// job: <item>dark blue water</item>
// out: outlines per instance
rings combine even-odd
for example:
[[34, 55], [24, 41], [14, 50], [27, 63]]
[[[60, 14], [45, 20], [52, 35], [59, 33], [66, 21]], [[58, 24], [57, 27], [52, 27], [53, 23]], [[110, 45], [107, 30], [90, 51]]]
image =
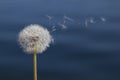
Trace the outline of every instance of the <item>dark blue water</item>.
[[[40, 24], [49, 29], [55, 41], [54, 44], [51, 44], [51, 47], [47, 49], [44, 53], [38, 56], [38, 80], [120, 80], [120, 8], [120, 0], [1, 0], [0, 3], [0, 80], [33, 80], [33, 70], [32, 55], [25, 54], [19, 46], [17, 41], [18, 33], [26, 26], [30, 24]], [[65, 24], [67, 27], [67, 29], [62, 29], [58, 24], [64, 22], [63, 16], [69, 17], [74, 21], [67, 20]], [[95, 23], [88, 23], [86, 27], [85, 23], [87, 19], [88, 21], [91, 17], [94, 18]], [[56, 26], [56, 31], [52, 32], [52, 26]], [[46, 15], [52, 16], [53, 18], [49, 20]], [[107, 21], [102, 21], [100, 17], [104, 17]]]

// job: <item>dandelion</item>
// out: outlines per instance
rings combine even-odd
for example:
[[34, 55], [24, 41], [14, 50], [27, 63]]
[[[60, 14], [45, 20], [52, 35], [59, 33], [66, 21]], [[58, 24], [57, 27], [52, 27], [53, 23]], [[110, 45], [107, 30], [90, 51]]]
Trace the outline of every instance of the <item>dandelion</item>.
[[52, 42], [52, 38], [48, 30], [47, 29], [42, 27], [42, 26], [35, 24], [31, 25], [30, 25], [26, 27], [19, 33], [19, 36], [18, 40], [21, 46], [25, 52], [29, 54], [33, 54], [34, 69], [34, 80], [37, 80], [37, 65], [36, 56], [38, 55], [35, 55], [41, 53], [47, 49], [47, 46], [48, 48], [51, 42]]

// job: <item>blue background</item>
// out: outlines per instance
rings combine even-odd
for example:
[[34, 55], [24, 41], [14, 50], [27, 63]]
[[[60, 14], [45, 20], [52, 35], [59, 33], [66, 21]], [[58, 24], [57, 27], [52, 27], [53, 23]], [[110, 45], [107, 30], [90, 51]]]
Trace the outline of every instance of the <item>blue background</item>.
[[[37, 60], [38, 62], [38, 80], [120, 80], [120, 0], [0, 0], [0, 80], [33, 80], [33, 56], [25, 54], [20, 47], [17, 41], [18, 33], [26, 26], [32, 24], [39, 24], [49, 29], [55, 41], [43, 54], [39, 55]], [[63, 23], [64, 19], [63, 19], [65, 15], [73, 19], [73, 21], [67, 20], [65, 24], [67, 27], [67, 29], [62, 29], [57, 23]], [[90, 21], [86, 27], [84, 23], [92, 17], [95, 21], [94, 25]], [[52, 26], [56, 26], [56, 31], [52, 32]], [[46, 14], [52, 16], [53, 18], [49, 20]], [[103, 21], [99, 18], [104, 17], [107, 21]]]

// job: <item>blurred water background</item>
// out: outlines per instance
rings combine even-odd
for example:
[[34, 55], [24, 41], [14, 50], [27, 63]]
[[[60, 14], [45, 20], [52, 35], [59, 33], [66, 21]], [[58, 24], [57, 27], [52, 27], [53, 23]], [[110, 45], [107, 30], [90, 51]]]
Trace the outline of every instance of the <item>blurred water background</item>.
[[18, 34], [25, 26], [32, 24], [39, 24], [49, 29], [54, 39], [54, 42], [49, 49], [43, 53], [45, 54], [38, 55], [38, 80], [120, 80], [120, 0], [0, 0], [0, 80], [33, 80], [33, 70], [32, 55], [28, 55], [24, 53], [18, 44], [17, 40]]

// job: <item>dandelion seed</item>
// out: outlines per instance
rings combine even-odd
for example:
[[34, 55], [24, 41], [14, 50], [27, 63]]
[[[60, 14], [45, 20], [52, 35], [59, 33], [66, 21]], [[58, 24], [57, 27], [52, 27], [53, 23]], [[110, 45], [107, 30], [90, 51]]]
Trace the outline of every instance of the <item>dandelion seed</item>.
[[55, 27], [53, 30], [52, 28], [52, 32], [56, 31]]
[[44, 15], [50, 20], [54, 18], [53, 17], [48, 15]]
[[63, 24], [67, 23], [65, 22], [67, 21], [63, 20]]
[[73, 19], [65, 15], [64, 14], [64, 19], [68, 20], [72, 22], [75, 21]]
[[51, 42], [54, 43], [54, 39], [52, 37]]
[[85, 27], [89, 26], [88, 25], [88, 19], [86, 19], [85, 22]]
[[62, 29], [66, 29], [67, 27], [68, 26], [62, 25]]
[[52, 26], [52, 30], [53, 29], [57, 26]]
[[107, 20], [103, 17], [99, 18], [101, 19], [101, 21], [105, 22]]
[[66, 29], [68, 27], [63, 24], [60, 23], [57, 25], [61, 26], [62, 29]]
[[95, 23], [94, 19], [92, 18], [90, 18], [89, 22], [90, 20], [90, 23]]
[[56, 31], [56, 29], [57, 31], [56, 26], [52, 26], [52, 32]]

